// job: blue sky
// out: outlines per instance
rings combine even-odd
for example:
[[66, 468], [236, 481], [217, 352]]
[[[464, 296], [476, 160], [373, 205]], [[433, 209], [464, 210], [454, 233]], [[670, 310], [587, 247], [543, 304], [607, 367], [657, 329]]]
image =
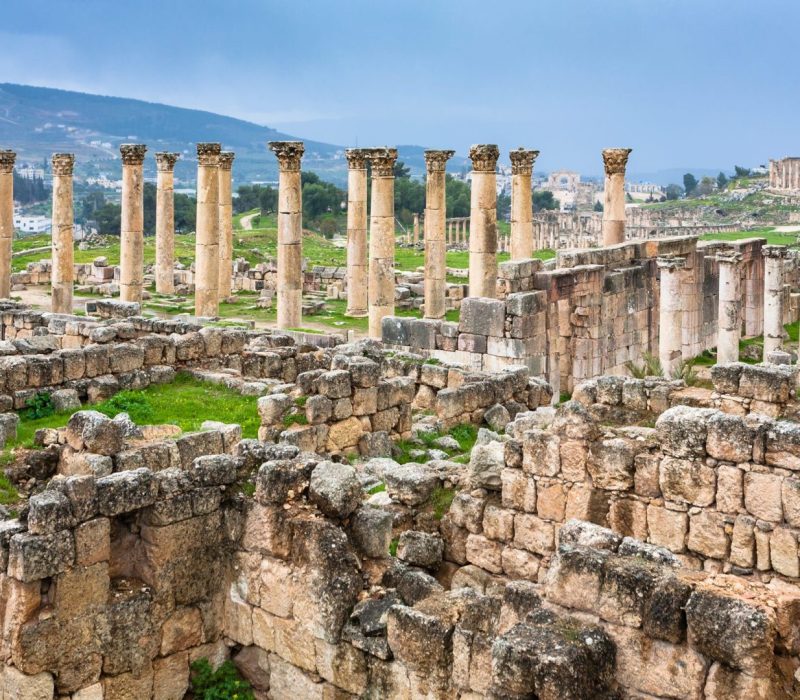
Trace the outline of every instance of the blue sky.
[[504, 150], [521, 145], [539, 149], [541, 169], [574, 168], [593, 175], [601, 172], [599, 150], [610, 145], [633, 147], [629, 170], [642, 173], [671, 168], [703, 167], [732, 169], [733, 163], [751, 165], [788, 154], [800, 155], [800, 62], [795, 44], [800, 12], [799, 0], [608, 0], [507, 1], [467, 0], [282, 0], [4, 0], [0, 33], [0, 80], [137, 98], [205, 109], [255, 121], [301, 136], [345, 145], [414, 144], [465, 151], [472, 142], [496, 142]]

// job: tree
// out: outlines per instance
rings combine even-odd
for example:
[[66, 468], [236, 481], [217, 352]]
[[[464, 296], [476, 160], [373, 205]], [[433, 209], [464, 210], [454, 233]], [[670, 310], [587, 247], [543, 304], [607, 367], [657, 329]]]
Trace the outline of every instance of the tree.
[[750, 169], [738, 165], [734, 166], [735, 170], [735, 177], [737, 178], [748, 177], [751, 173]]
[[264, 187], [260, 190], [258, 207], [259, 206], [262, 215], [276, 211], [278, 202], [278, 193], [276, 189], [271, 187]]
[[690, 173], [686, 173], [683, 177], [684, 190], [687, 197], [691, 195], [697, 186], [698, 182], [694, 175]]
[[596, 201], [593, 206], [593, 211], [597, 212], [601, 212], [605, 209], [603, 205], [600, 201]]
[[397, 160], [394, 165], [393, 172], [394, 170], [394, 177], [397, 179], [405, 179], [410, 178], [410, 168], [404, 164], [404, 162]]
[[695, 194], [702, 196], [707, 196], [711, 194], [715, 191], [716, 187], [716, 180], [709, 176], [707, 176], [702, 178], [702, 179], [695, 189]]
[[560, 206], [559, 201], [554, 196], [553, 192], [548, 190], [535, 190], [533, 193], [533, 211], [552, 210], [558, 210]]
[[38, 178], [29, 179], [21, 177], [15, 170], [13, 173], [13, 199], [23, 204], [29, 204], [46, 201], [50, 196], [50, 190], [46, 188], [42, 179]]
[[454, 178], [451, 174], [446, 174], [446, 216], [450, 218], [455, 217], [465, 217], [470, 215], [470, 186], [468, 182]]
[[724, 190], [728, 183], [728, 179], [724, 173], [720, 172], [716, 178], [717, 186], [719, 190]]
[[679, 199], [682, 195], [684, 191], [684, 188], [677, 184], [669, 184], [666, 188], [666, 200], [670, 200], [670, 201]]
[[106, 200], [103, 191], [99, 189], [92, 189], [83, 197], [77, 218], [80, 223], [85, 223], [96, 220], [96, 212], [106, 204]]
[[103, 234], [115, 235], [119, 235], [121, 223], [121, 205], [107, 202], [95, 212], [95, 220], [97, 224], [98, 231]]
[[509, 195], [502, 191], [497, 197], [496, 203], [497, 219], [499, 220], [506, 221], [510, 220], [511, 199]]
[[424, 183], [408, 178], [400, 178], [395, 180], [394, 196], [395, 200], [395, 210], [400, 221], [406, 225], [410, 225], [413, 220], [413, 213], [423, 213], [425, 206], [425, 187]]

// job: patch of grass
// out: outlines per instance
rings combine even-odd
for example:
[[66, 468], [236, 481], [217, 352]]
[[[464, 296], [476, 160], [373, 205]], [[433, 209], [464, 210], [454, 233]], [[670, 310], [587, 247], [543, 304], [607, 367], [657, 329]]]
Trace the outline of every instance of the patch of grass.
[[393, 557], [397, 557], [397, 550], [399, 542], [399, 539], [396, 538], [391, 540], [389, 547], [389, 555]]
[[290, 413], [283, 417], [283, 423], [286, 428], [290, 427], [293, 425], [308, 425], [308, 421], [306, 417], [305, 413]]
[[436, 520], [441, 520], [450, 507], [452, 503], [456, 493], [455, 489], [451, 488], [436, 487], [431, 495], [431, 504], [433, 508], [434, 516]]
[[193, 697], [197, 700], [221, 700], [225, 699], [248, 700], [255, 700], [250, 684], [241, 677], [235, 665], [229, 660], [220, 665], [218, 669], [214, 670], [206, 658], [201, 658], [191, 664], [192, 675], [191, 680]]
[[643, 379], [649, 376], [663, 376], [663, 369], [659, 358], [655, 355], [645, 351], [642, 355], [642, 360], [638, 363], [631, 360], [627, 361], [624, 365], [632, 378]]
[[245, 496], [249, 497], [253, 497], [256, 490], [256, 486], [253, 482], [245, 481], [240, 484], [240, 490]]
[[304, 395], [302, 396], [296, 397], [294, 401], [294, 405], [299, 408], [304, 408], [306, 405], [308, 398], [309, 397]]
[[[5, 505], [9, 505], [19, 501], [19, 495], [15, 487], [4, 473], [0, 473], [0, 504]], [[4, 458], [7, 453], [5, 453]]]
[[449, 431], [449, 435], [455, 439], [458, 443], [462, 452], [470, 452], [473, 448], [477, 439], [478, 428], [471, 424], [458, 424]]
[[368, 495], [372, 495], [386, 491], [386, 486], [384, 483], [380, 483], [368, 490]]
[[26, 407], [21, 413], [21, 417], [32, 419], [39, 419], [49, 417], [55, 413], [55, 409], [50, 392], [41, 392], [34, 395], [27, 403]]

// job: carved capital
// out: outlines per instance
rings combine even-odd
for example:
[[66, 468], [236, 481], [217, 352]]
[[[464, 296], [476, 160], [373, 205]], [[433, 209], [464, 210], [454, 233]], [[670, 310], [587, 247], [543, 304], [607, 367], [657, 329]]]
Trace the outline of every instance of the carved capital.
[[455, 150], [426, 150], [424, 153], [426, 164], [426, 168], [428, 172], [444, 172], [446, 169], [446, 163], [454, 154]]
[[232, 169], [232, 165], [235, 158], [235, 153], [230, 151], [226, 151], [219, 154], [219, 165], [220, 169], [229, 171]]
[[732, 265], [737, 266], [742, 260], [742, 254], [733, 250], [724, 250], [718, 252], [715, 257], [716, 261], [721, 265]]
[[147, 149], [145, 145], [141, 144], [121, 144], [120, 149], [121, 157], [123, 165], [142, 165], [144, 160], [145, 154]]
[[197, 143], [196, 150], [197, 148], [198, 164], [201, 166], [205, 166], [214, 167], [218, 166], [220, 153], [221, 153], [221, 144], [214, 142], [203, 142], [201, 143]]
[[176, 162], [180, 156], [178, 153], [166, 152], [156, 152], [155, 157], [158, 171], [163, 172], [172, 172]]
[[787, 246], [777, 245], [764, 245], [762, 248], [762, 253], [765, 258], [778, 259], [784, 259], [789, 256], [789, 252]]
[[56, 153], [51, 156], [52, 171], [54, 176], [70, 176], [73, 174], [74, 162], [75, 158], [74, 154], [62, 153]]
[[368, 149], [368, 158], [370, 162], [373, 176], [382, 177], [392, 177], [394, 173], [394, 165], [398, 156], [398, 152], [396, 148], [381, 147], [377, 148]]
[[534, 163], [540, 152], [537, 150], [528, 150], [521, 147], [509, 152], [512, 168], [512, 175], [526, 175], [531, 176]]
[[627, 148], [613, 148], [603, 150], [602, 155], [604, 163], [605, 174], [609, 176], [615, 174], [620, 174], [624, 175], [628, 158], [633, 149]]
[[12, 173], [16, 157], [16, 153], [10, 150], [0, 150], [0, 173]]
[[469, 156], [472, 161], [474, 172], [487, 172], [491, 173], [495, 172], [498, 158], [499, 158], [499, 149], [497, 145], [491, 144], [481, 144], [471, 146], [469, 150]]
[[275, 153], [279, 164], [280, 171], [285, 172], [295, 172], [300, 171], [301, 165], [301, 160], [304, 153], [304, 143], [301, 141], [274, 141], [268, 143], [268, 148]]
[[681, 256], [661, 256], [656, 259], [656, 261], [658, 268], [670, 271], [674, 271], [685, 268], [686, 262], [686, 258]]
[[366, 161], [368, 157], [367, 149], [357, 148], [350, 148], [345, 150], [345, 154], [348, 162], [348, 168], [351, 170], [358, 170], [366, 168]]

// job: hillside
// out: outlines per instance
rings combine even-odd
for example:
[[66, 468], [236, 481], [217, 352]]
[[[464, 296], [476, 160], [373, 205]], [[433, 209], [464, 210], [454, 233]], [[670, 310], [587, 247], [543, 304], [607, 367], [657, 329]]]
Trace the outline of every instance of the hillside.
[[[148, 145], [148, 154], [163, 150], [181, 152], [184, 157], [176, 167], [176, 176], [183, 180], [194, 180], [196, 170], [195, 143], [202, 141], [221, 141], [224, 148], [236, 151], [235, 178], [239, 182], [276, 180], [277, 174], [276, 160], [265, 148], [268, 140], [298, 139], [306, 141], [304, 168], [316, 172], [326, 179], [342, 184], [346, 183], [346, 163], [343, 146], [310, 141], [250, 122], [214, 113], [125, 98], [104, 96], [47, 88], [0, 83], [0, 147], [13, 149], [18, 152], [20, 161], [39, 162], [57, 151], [75, 152], [77, 159], [77, 172], [84, 175], [106, 172], [112, 175], [119, 172], [118, 154], [119, 143], [140, 142]], [[401, 157], [417, 176], [424, 172], [423, 148], [419, 146], [400, 146]], [[146, 176], [155, 176], [155, 163], [152, 157], [146, 160]], [[454, 159], [453, 170], [460, 169], [464, 159]]]

